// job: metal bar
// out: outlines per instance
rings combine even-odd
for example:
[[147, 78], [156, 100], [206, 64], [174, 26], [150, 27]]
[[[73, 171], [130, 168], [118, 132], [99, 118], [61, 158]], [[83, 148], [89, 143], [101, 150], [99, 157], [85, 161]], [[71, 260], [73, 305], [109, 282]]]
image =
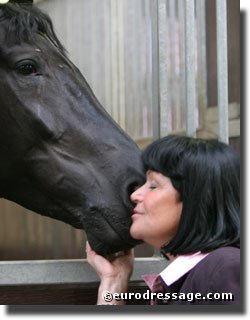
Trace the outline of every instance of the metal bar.
[[158, 9], [158, 16], [159, 22], [158, 20], [159, 43], [159, 79], [160, 101], [160, 116], [161, 120], [160, 129], [160, 136], [164, 136], [168, 134], [170, 130], [169, 125], [169, 117], [171, 110], [169, 110], [169, 98], [168, 100], [169, 92], [168, 84], [167, 55], [167, 37], [168, 33], [167, 26], [167, 15], [166, 0], [159, 0]]
[[152, 54], [151, 31], [150, 33], [151, 27], [151, 22], [150, 24], [151, 19], [150, 0], [144, 0], [145, 12], [146, 34], [146, 48], [145, 52], [146, 58], [146, 72], [147, 76], [145, 86], [145, 105], [143, 109], [143, 133], [142, 137], [148, 137], [152, 135], [152, 126], [151, 119], [150, 110], [152, 110], [152, 80], [151, 73], [152, 71], [151, 66], [152, 58]]
[[[8, 261], [0, 262], [0, 288], [4, 286], [36, 285], [66, 285], [79, 284], [83, 286], [99, 282], [99, 279], [95, 272], [91, 267], [86, 260], [79, 260], [52, 260], [30, 261]], [[142, 281], [141, 275], [151, 273], [159, 273], [167, 266], [168, 262], [162, 258], [135, 258], [134, 271], [130, 281]]]
[[172, 99], [171, 103], [172, 109], [172, 115], [173, 131], [180, 131], [180, 91], [178, 71], [179, 55], [179, 46], [178, 42], [179, 36], [179, 20], [177, 23], [177, 16], [178, 12], [176, 0], [169, 0], [169, 11], [170, 31], [171, 29], [170, 36], [170, 49], [171, 57], [170, 55], [171, 63], [171, 83]]
[[199, 50], [198, 51], [198, 75], [197, 79], [198, 93], [198, 97], [199, 119], [199, 124], [200, 128], [204, 128], [205, 124], [205, 113], [207, 106], [207, 62], [206, 49], [207, 51], [206, 44], [206, 0], [196, 0], [197, 16], [197, 31], [198, 29], [197, 36], [198, 37], [197, 42]]
[[217, 70], [218, 86], [217, 90], [218, 98], [218, 103], [219, 131], [218, 129], [219, 140], [228, 143], [229, 139], [228, 128], [228, 62], [227, 55], [228, 57], [227, 48], [227, 4], [226, 0], [216, 0], [216, 13], [217, 35]]
[[194, 0], [185, 0], [185, 40], [186, 56], [185, 63], [186, 85], [186, 106], [187, 110], [186, 117], [186, 127], [187, 135], [194, 137], [196, 136], [196, 121], [195, 117], [196, 101], [196, 96], [195, 61], [195, 19]]
[[179, 77], [180, 87], [180, 95], [181, 121], [181, 125], [182, 131], [186, 130], [184, 129], [186, 124], [186, 104], [185, 89], [186, 85], [185, 78], [186, 80], [185, 67], [185, 24], [184, 22], [185, 18], [184, 5], [185, 7], [184, 1], [186, 0], [178, 0], [178, 9], [179, 29], [179, 33], [180, 63]]
[[[161, 104], [161, 98], [163, 98], [162, 92], [160, 90], [160, 83], [163, 84], [164, 79], [161, 77], [163, 76], [161, 68], [162, 64], [160, 60], [160, 56], [163, 52], [161, 47], [162, 43], [160, 42], [163, 38], [160, 38], [160, 33], [162, 26], [162, 20], [161, 22], [162, 14], [160, 11], [162, 11], [162, 6], [163, 2], [159, 0], [155, 0], [150, 2], [151, 6], [151, 13], [152, 35], [152, 122], [153, 140], [160, 138], [161, 134], [161, 107], [165, 108]], [[160, 250], [155, 248], [154, 253], [155, 257], [160, 255]]]
[[160, 114], [159, 91], [159, 46], [158, 23], [158, 0], [150, 0], [151, 10], [151, 19], [152, 41], [152, 130], [154, 140], [160, 137]]
[[111, 58], [112, 64], [111, 68], [112, 80], [112, 116], [116, 122], [119, 122], [119, 113], [118, 109], [119, 103], [119, 93], [118, 88], [119, 90], [118, 81], [118, 48], [117, 37], [118, 28], [117, 7], [117, 1], [115, 0], [111, 0], [110, 4], [111, 6]]
[[105, 64], [104, 62], [104, 77], [103, 81], [104, 97], [104, 105], [106, 110], [111, 114], [111, 105], [112, 89], [111, 82], [112, 84], [111, 77], [111, 67], [112, 63], [111, 56], [111, 20], [112, 22], [111, 15], [111, 5], [109, 1], [102, 2], [103, 6], [102, 11], [103, 9], [104, 25], [104, 29], [103, 34], [105, 34], [104, 41], [104, 48], [103, 52]]
[[125, 94], [125, 64], [124, 66], [125, 61], [124, 42], [125, 42], [124, 35], [124, 18], [123, 13], [124, 15], [123, 1], [117, 2], [118, 25], [118, 67], [119, 89], [119, 123], [121, 127], [125, 130], [126, 130], [126, 125]]

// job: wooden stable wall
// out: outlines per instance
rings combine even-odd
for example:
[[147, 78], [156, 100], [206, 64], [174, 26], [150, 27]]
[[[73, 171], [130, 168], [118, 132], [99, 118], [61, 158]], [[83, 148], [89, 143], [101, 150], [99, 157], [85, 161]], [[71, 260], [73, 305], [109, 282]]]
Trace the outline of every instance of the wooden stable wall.
[[[241, 53], [240, 49], [241, 45], [240, 40], [240, 25], [241, 21], [240, 12], [240, 0], [227, 0], [227, 11], [228, 51], [228, 101], [231, 106], [231, 111], [232, 117], [231, 132], [229, 141], [231, 146], [240, 154], [240, 118], [241, 110], [244, 114], [244, 111], [240, 109], [245, 106], [241, 104], [241, 80], [240, 69], [241, 59]], [[216, 0], [206, 0], [206, 18], [207, 22], [206, 26], [207, 48], [207, 65], [209, 66], [207, 69], [207, 99], [208, 109], [217, 106], [217, 61], [216, 52], [217, 48], [216, 39]], [[230, 117], [230, 109], [229, 111], [229, 119]], [[215, 115], [217, 112], [215, 109]], [[211, 124], [209, 128], [211, 128]]]
[[[56, 286], [45, 286], [21, 287], [15, 288], [11, 287], [7, 288], [0, 288], [0, 303], [3, 305], [96, 305], [98, 285], [94, 285], [86, 288], [79, 286], [68, 287], [62, 286], [54, 287]], [[148, 288], [144, 285], [145, 286], [138, 286], [138, 283], [132, 283], [129, 288], [129, 292], [140, 293], [142, 294], [146, 292]], [[125, 304], [130, 305], [143, 305], [148, 304], [148, 300], [140, 300], [132, 299]]]
[[[240, 0], [227, 0], [227, 10], [228, 22], [227, 26], [228, 30], [228, 73], [229, 103], [240, 103], [240, 65], [241, 61], [240, 42]], [[206, 14], [207, 24], [206, 32], [207, 38], [207, 63], [209, 67], [207, 70], [208, 106], [217, 106], [217, 61], [216, 52], [217, 48], [216, 41], [216, 17], [215, 12], [216, 4], [216, 0], [206, 1], [206, 8], [207, 16]]]
[[67, 259], [84, 257], [85, 254], [84, 245], [86, 238], [84, 231], [77, 230], [66, 224], [37, 214], [26, 209], [14, 203], [1, 199], [0, 202], [0, 214], [1, 218], [0, 231], [0, 260], [4, 260], [57, 259]]

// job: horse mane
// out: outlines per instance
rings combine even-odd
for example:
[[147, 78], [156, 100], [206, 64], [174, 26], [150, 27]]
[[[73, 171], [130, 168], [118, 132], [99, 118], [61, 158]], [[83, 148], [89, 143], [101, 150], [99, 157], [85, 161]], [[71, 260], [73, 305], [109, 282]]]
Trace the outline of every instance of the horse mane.
[[54, 31], [53, 24], [49, 16], [36, 7], [31, 5], [25, 4], [9, 3], [3, 6], [0, 5], [1, 13], [0, 20], [9, 20], [9, 23], [6, 35], [6, 42], [12, 40], [14, 35], [15, 41], [22, 42], [33, 43], [36, 34], [40, 34], [48, 38], [62, 53], [62, 54], [66, 55], [66, 51], [56, 35]]

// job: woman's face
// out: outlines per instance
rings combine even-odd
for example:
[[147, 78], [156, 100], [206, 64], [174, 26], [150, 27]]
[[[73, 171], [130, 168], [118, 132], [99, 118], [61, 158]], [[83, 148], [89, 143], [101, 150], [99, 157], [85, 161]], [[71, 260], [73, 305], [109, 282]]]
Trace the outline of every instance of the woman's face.
[[131, 199], [136, 205], [132, 213], [132, 224], [130, 229], [130, 233], [133, 238], [143, 240], [147, 243], [157, 248], [159, 248], [170, 241], [176, 233], [180, 220], [182, 209], [182, 203], [180, 200], [180, 194], [173, 186], [170, 179], [160, 173], [153, 171], [148, 171], [146, 183], [141, 187], [131, 194]]

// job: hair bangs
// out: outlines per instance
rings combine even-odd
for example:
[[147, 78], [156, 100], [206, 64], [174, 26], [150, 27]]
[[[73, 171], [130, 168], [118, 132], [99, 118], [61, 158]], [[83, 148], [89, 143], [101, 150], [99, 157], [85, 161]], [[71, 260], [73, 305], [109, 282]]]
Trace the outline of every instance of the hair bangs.
[[182, 176], [182, 162], [183, 154], [184, 150], [180, 143], [175, 136], [169, 136], [164, 138], [163, 138], [154, 142], [146, 148], [143, 152], [142, 157], [143, 167], [145, 172], [149, 170], [157, 171], [170, 178], [176, 179], [180, 179]]

